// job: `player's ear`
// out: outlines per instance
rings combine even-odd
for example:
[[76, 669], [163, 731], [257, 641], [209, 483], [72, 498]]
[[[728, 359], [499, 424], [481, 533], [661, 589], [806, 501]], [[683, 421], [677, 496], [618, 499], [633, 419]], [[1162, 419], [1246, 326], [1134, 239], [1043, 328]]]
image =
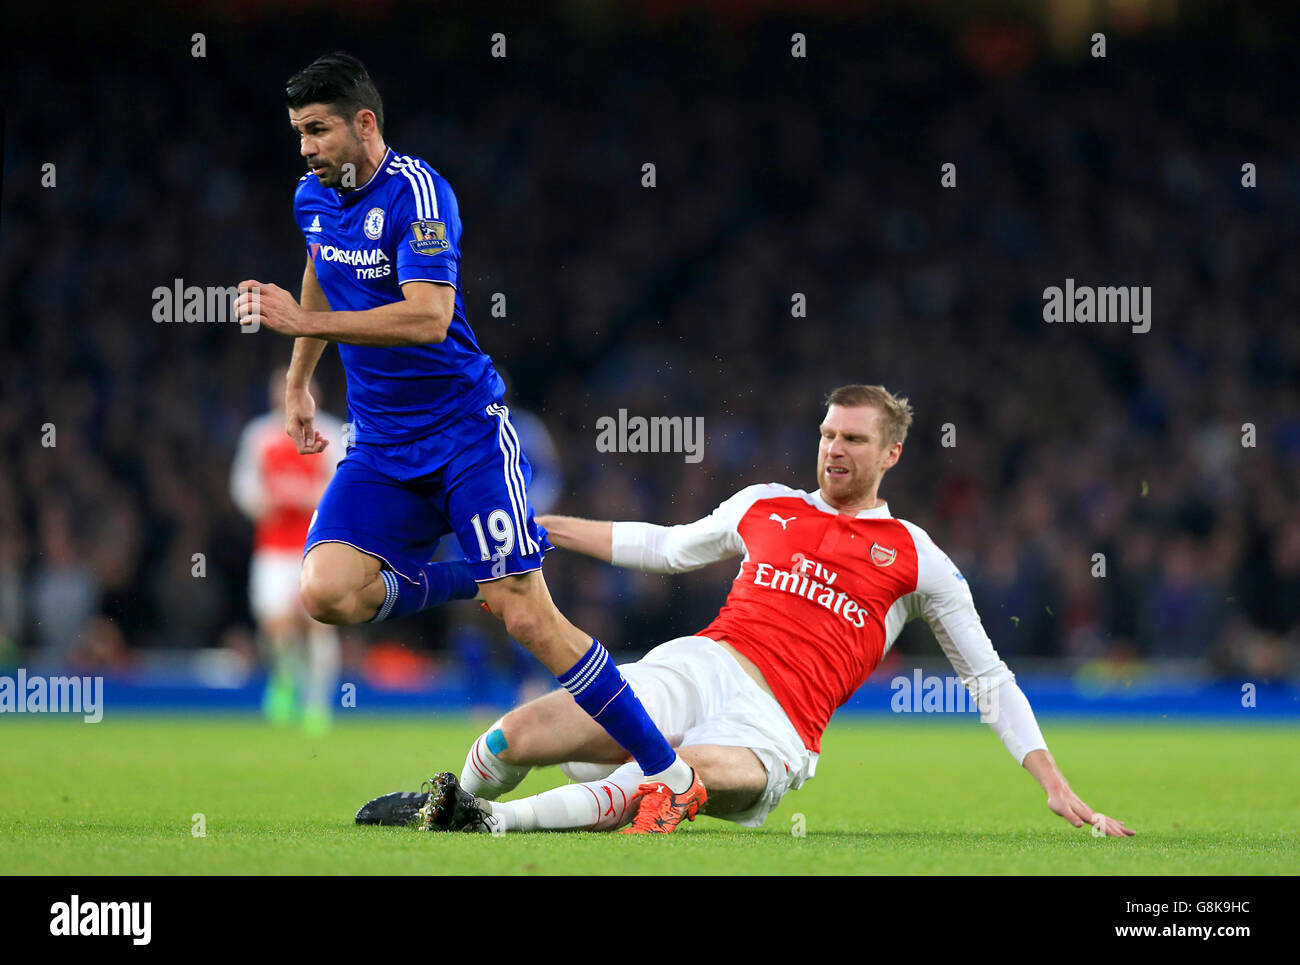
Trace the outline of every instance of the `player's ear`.
[[377, 121], [376, 116], [373, 111], [367, 108], [363, 108], [357, 112], [353, 119], [353, 129], [357, 136], [364, 138], [374, 133], [377, 127]]

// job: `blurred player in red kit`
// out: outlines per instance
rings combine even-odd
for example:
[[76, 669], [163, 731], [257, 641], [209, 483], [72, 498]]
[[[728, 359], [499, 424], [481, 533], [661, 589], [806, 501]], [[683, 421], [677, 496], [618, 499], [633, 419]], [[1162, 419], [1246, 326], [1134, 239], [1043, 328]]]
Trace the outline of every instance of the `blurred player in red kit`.
[[343, 424], [334, 417], [318, 411], [314, 425], [329, 442], [321, 453], [303, 455], [285, 430], [284, 391], [287, 369], [281, 366], [273, 373], [270, 384], [271, 411], [252, 420], [242, 432], [231, 474], [231, 492], [234, 503], [255, 523], [254, 549], [250, 569], [250, 605], [270, 671], [262, 710], [273, 723], [284, 724], [298, 717], [306, 731], [317, 735], [328, 729], [339, 666], [338, 629], [312, 620], [301, 604], [299, 585], [305, 539], [315, 508], [345, 451]]

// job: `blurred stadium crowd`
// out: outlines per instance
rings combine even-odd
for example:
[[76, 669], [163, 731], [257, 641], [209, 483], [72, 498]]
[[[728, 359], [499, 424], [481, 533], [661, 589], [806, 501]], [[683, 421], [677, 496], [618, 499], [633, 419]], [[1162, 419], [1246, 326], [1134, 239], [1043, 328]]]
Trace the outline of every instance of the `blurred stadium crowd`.
[[[9, 67], [27, 92], [9, 110], [0, 234], [0, 636], [33, 660], [115, 667], [146, 651], [235, 645], [249, 636], [246, 585], [251, 530], [228, 497], [229, 464], [241, 426], [265, 409], [265, 374], [291, 351], [287, 341], [221, 324], [155, 324], [150, 314], [156, 285], [232, 285], [249, 276], [297, 290], [304, 256], [290, 213], [300, 162], [279, 102], [282, 80], [321, 51], [345, 46], [367, 61], [386, 101], [388, 143], [427, 159], [456, 189], [465, 226], [462, 274], [469, 323], [512, 380], [513, 404], [542, 418], [559, 450], [564, 481], [555, 511], [598, 517], [689, 522], [744, 485], [772, 479], [811, 489], [822, 399], [838, 383], [879, 382], [911, 398], [917, 414], [902, 461], [881, 487], [894, 513], [926, 527], [967, 576], [987, 628], [1002, 655], [1120, 666], [1175, 658], [1264, 678], [1298, 672], [1300, 643], [1300, 197], [1295, 73], [1282, 53], [1160, 33], [1112, 37], [1107, 58], [1057, 62], [1024, 30], [953, 33], [893, 19], [856, 24], [766, 20], [734, 33], [699, 25], [637, 31], [414, 21], [383, 4], [359, 27], [314, 21], [208, 33], [206, 58], [190, 57], [191, 22], [153, 21], [137, 49], [97, 48], [89, 28], [66, 38], [62, 59], [31, 46]], [[735, 572], [730, 563], [674, 579], [625, 572], [553, 553], [547, 580], [566, 615], [613, 647], [636, 652], [708, 622]], [[1069, 278], [1092, 285], [1151, 285], [1152, 329], [1044, 324], [1042, 291]], [[595, 420], [624, 408], [631, 414], [705, 417], [705, 456], [598, 453]], [[418, 648], [442, 652], [462, 610], [383, 628]], [[332, 351], [321, 363], [324, 408], [344, 415], [342, 371]], [[510, 56], [493, 61], [485, 37], [506, 30]], [[807, 59], [788, 56], [792, 31], [809, 34]], [[899, 652], [938, 653], [910, 629]], [[957, 188], [940, 188], [942, 163], [956, 164]], [[1256, 165], [1258, 187], [1240, 186], [1244, 162]], [[44, 163], [56, 163], [57, 186], [39, 186]], [[807, 317], [791, 317], [793, 293], [807, 296]], [[657, 187], [641, 187], [643, 163], [655, 163]], [[506, 295], [506, 317], [489, 314], [496, 292]]]

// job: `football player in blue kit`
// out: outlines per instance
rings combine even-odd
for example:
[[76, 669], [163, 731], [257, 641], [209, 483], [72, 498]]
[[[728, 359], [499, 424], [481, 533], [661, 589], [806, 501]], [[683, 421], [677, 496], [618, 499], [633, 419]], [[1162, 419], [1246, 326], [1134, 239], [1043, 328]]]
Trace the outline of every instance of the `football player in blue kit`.
[[[348, 54], [323, 55], [289, 80], [285, 90], [289, 119], [310, 172], [298, 182], [293, 209], [307, 253], [300, 302], [281, 287], [255, 280], [241, 281], [235, 309], [242, 325], [295, 337], [285, 394], [286, 429], [302, 453], [320, 453], [328, 443], [313, 424], [315, 406], [307, 385], [326, 346], [335, 342], [346, 374], [350, 445], [316, 511], [306, 541], [300, 594], [307, 611], [318, 621], [336, 625], [393, 619], [454, 599], [482, 599], [590, 715], [637, 760], [646, 776], [645, 794], [667, 795], [684, 809], [704, 803], [704, 786], [656, 727], [602, 645], [569, 622], [554, 605], [541, 572], [543, 554], [553, 548], [527, 500], [531, 470], [504, 402], [504, 384], [465, 318], [460, 268], [462, 223], [456, 198], [447, 181], [422, 159], [398, 153], [385, 144], [383, 103], [363, 64]], [[433, 563], [437, 543], [454, 532], [467, 558]], [[493, 758], [506, 748], [504, 734], [494, 725], [481, 742]]]

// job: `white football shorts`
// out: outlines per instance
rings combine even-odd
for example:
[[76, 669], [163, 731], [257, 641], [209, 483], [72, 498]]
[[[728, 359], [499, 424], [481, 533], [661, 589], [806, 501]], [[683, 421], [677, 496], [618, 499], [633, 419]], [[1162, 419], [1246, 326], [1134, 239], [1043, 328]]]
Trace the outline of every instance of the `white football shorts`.
[[729, 652], [709, 637], [685, 636], [658, 645], [638, 661], [618, 667], [630, 683], [653, 721], [676, 748], [703, 744], [745, 747], [754, 751], [767, 772], [767, 786], [756, 804], [745, 812], [715, 816], [749, 827], [760, 827], [788, 790], [800, 787], [814, 774], [818, 755], [808, 750], [779, 704], [752, 679]]
[[259, 550], [254, 553], [251, 560], [249, 585], [251, 613], [258, 623], [286, 617], [305, 615], [300, 599], [300, 576], [302, 565], [302, 555], [295, 551]]

